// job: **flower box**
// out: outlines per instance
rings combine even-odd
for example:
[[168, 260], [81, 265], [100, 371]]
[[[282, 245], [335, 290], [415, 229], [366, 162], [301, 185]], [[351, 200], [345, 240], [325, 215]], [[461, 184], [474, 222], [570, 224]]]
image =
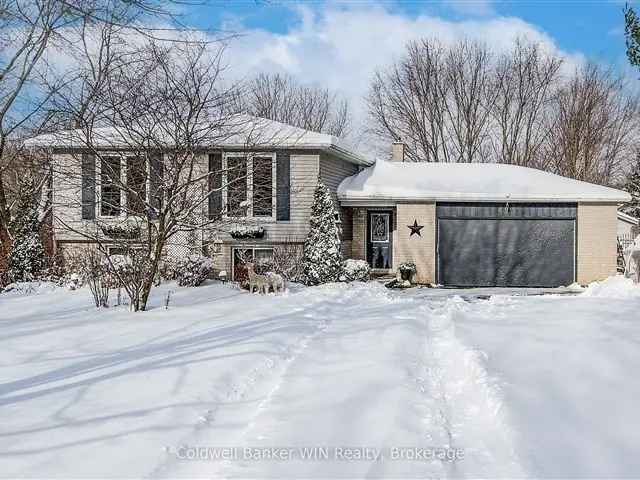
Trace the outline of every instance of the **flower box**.
[[241, 226], [232, 228], [229, 232], [232, 238], [237, 239], [260, 239], [264, 237], [265, 233], [264, 227], [260, 226]]

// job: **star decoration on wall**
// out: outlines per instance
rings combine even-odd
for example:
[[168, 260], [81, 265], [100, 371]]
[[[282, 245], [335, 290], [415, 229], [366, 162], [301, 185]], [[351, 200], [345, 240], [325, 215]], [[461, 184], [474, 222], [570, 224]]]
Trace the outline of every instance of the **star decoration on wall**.
[[411, 230], [410, 237], [416, 234], [419, 236], [421, 236], [421, 229], [425, 227], [417, 224], [417, 220], [414, 219], [414, 223], [415, 224], [406, 226]]

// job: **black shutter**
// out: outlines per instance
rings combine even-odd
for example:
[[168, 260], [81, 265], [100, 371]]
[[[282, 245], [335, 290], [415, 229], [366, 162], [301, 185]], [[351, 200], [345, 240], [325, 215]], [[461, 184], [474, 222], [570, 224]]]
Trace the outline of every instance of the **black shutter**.
[[164, 173], [163, 171], [164, 167], [162, 160], [162, 154], [152, 154], [149, 159], [150, 165], [150, 193], [149, 200], [150, 204], [153, 209], [150, 213], [150, 218], [154, 219], [157, 218], [157, 212], [162, 206], [162, 201], [164, 192], [162, 188], [162, 185]]
[[96, 202], [95, 197], [95, 187], [96, 177], [95, 159], [94, 155], [88, 154], [82, 154], [81, 167], [81, 201], [82, 219], [91, 220], [95, 219], [95, 206]]
[[283, 151], [279, 151], [276, 155], [276, 159], [277, 163], [276, 168], [277, 172], [276, 187], [276, 196], [277, 214], [276, 219], [280, 221], [286, 221], [290, 220], [290, 156], [289, 152]]
[[222, 153], [213, 153], [209, 155], [209, 186], [208, 209], [208, 218], [211, 220], [215, 220], [221, 215], [222, 209]]

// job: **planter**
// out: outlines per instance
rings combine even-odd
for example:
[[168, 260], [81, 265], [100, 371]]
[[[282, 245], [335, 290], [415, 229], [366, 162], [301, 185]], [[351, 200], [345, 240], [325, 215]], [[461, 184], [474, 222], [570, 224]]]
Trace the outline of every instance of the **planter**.
[[258, 227], [237, 227], [230, 230], [230, 236], [235, 239], [259, 239], [263, 238], [265, 234], [265, 229], [260, 226]]
[[100, 227], [104, 235], [113, 239], [132, 240], [139, 239], [141, 236], [141, 228], [136, 225], [101, 225]]
[[415, 278], [417, 270], [416, 265], [412, 262], [404, 262], [399, 265], [396, 274], [396, 278], [387, 283], [386, 286], [389, 288], [409, 288], [413, 286], [415, 282]]

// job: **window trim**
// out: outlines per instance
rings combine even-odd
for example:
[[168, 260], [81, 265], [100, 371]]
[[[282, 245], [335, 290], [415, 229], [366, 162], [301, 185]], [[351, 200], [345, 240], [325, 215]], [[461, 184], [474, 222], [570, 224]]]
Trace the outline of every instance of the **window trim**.
[[391, 221], [391, 212], [372, 212], [370, 217], [377, 216], [384, 216], [386, 220], [385, 219], [386, 235], [386, 240], [373, 240], [374, 234], [373, 229], [374, 225], [372, 221], [370, 227], [370, 232], [371, 243], [389, 243], [391, 233], [390, 229]]
[[[225, 151], [222, 155], [222, 192], [223, 218], [234, 219], [244, 219], [267, 222], [277, 222], [277, 169], [276, 152], [241, 152]], [[246, 216], [228, 215], [227, 211], [228, 199], [228, 158], [245, 158], [247, 162], [246, 189], [248, 203], [247, 212]], [[261, 158], [271, 158], [272, 177], [271, 216], [253, 216], [253, 177], [254, 173], [253, 162], [254, 157]]]
[[[127, 211], [127, 196], [128, 192], [125, 190], [120, 190], [120, 213], [117, 215], [103, 215], [102, 212], [102, 159], [109, 157], [118, 157], [120, 160], [120, 184], [125, 184], [127, 181], [127, 160], [130, 158], [139, 158], [139, 156], [134, 154], [129, 154], [125, 152], [113, 152], [107, 151], [95, 155], [96, 199], [96, 219], [121, 219], [130, 216]], [[150, 180], [151, 170], [150, 159], [146, 157], [145, 162], [146, 171], [145, 190], [145, 203], [150, 203], [150, 196], [151, 184]]]

